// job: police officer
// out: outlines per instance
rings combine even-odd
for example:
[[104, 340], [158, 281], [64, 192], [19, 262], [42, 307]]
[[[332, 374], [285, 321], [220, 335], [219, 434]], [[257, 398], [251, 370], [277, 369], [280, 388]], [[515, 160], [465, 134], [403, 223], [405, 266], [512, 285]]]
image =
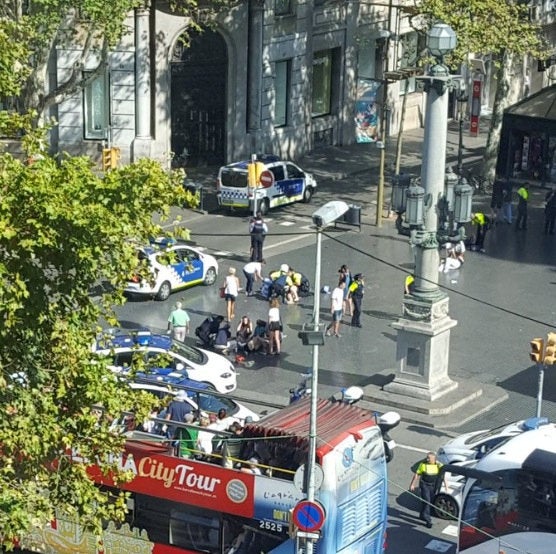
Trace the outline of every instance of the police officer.
[[359, 273], [354, 276], [354, 280], [349, 287], [349, 298], [351, 298], [353, 305], [353, 310], [351, 324], [353, 326], [361, 328], [362, 326], [360, 321], [362, 300], [364, 295], [364, 279], [362, 274]]
[[529, 195], [528, 183], [526, 183], [517, 190], [518, 200], [517, 213], [516, 226], [516, 230], [527, 230], [527, 215]]
[[268, 232], [268, 228], [262, 217], [261, 213], [257, 211], [256, 217], [250, 221], [249, 230], [251, 238], [251, 261], [261, 262], [263, 259], [263, 246], [265, 237]]
[[471, 214], [471, 223], [477, 228], [476, 232], [474, 245], [471, 249], [475, 251], [485, 252], [484, 245], [486, 234], [489, 228], [490, 222], [489, 218], [484, 214], [479, 212]]
[[[432, 452], [428, 452], [425, 459], [418, 465], [410, 485], [410, 490], [414, 492], [418, 481], [422, 502], [420, 512], [420, 519], [424, 520], [427, 528], [431, 528], [432, 524], [430, 508], [432, 503], [437, 480], [442, 464], [436, 461], [436, 455]], [[447, 487], [445, 481], [443, 486]]]

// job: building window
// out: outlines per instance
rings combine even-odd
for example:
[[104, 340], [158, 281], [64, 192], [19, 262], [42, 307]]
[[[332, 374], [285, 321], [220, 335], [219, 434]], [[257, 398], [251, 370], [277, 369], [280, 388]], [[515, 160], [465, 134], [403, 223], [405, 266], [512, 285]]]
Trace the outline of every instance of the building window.
[[84, 110], [85, 118], [84, 122], [85, 132], [85, 139], [99, 139], [103, 140], [108, 138], [108, 129], [110, 117], [109, 110], [109, 81], [107, 73], [103, 73], [97, 77], [86, 86], [84, 90]]
[[332, 73], [332, 50], [320, 51], [315, 53], [313, 59], [312, 96], [312, 117], [316, 117], [326, 115], [331, 112]]
[[291, 64], [291, 60], [283, 60], [275, 63], [275, 111], [274, 126], [277, 127], [286, 126], [288, 123], [288, 108], [290, 101], [290, 86]]
[[292, 4], [291, 0], [274, 0], [274, 16], [281, 16], [288, 15], [292, 14]]

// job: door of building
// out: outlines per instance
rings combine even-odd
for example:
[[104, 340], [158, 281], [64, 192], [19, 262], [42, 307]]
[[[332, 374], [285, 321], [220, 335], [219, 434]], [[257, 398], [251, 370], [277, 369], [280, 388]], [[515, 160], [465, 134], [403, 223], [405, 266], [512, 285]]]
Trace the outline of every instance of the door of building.
[[226, 43], [218, 32], [207, 29], [201, 33], [191, 32], [189, 46], [179, 41], [175, 46], [170, 66], [171, 74], [171, 147], [174, 154], [174, 166], [222, 165], [225, 161], [226, 95], [226, 84], [228, 61]]

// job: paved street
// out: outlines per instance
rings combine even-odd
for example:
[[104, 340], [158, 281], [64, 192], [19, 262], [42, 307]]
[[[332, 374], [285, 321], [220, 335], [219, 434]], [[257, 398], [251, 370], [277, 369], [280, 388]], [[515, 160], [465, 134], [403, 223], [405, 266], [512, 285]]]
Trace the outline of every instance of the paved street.
[[[406, 492], [411, 476], [409, 467], [429, 449], [435, 450], [448, 435], [474, 429], [488, 428], [536, 414], [537, 370], [529, 361], [529, 340], [556, 328], [555, 271], [556, 239], [541, 235], [543, 191], [532, 189], [529, 231], [517, 233], [511, 226], [498, 226], [487, 235], [485, 254], [468, 252], [463, 269], [440, 276], [440, 283], [450, 295], [450, 315], [459, 322], [451, 333], [450, 376], [461, 383], [470, 381], [501, 387], [510, 398], [488, 413], [466, 422], [465, 409], [457, 415], [460, 425], [443, 431], [442, 419], [433, 428], [406, 422], [395, 431], [395, 439], [402, 444], [390, 466], [390, 551], [398, 553], [431, 552], [433, 538], [453, 543], [453, 526], [437, 520], [432, 530], [425, 529], [415, 517], [416, 501]], [[401, 313], [403, 282], [414, 258], [407, 238], [396, 233], [393, 218], [386, 218], [381, 229], [374, 225], [376, 204], [377, 154], [360, 145], [349, 148], [331, 148], [302, 162], [301, 166], [316, 173], [319, 180], [319, 191], [310, 205], [299, 204], [270, 213], [267, 221], [271, 232], [264, 245], [268, 271], [286, 262], [314, 281], [315, 237], [310, 215], [317, 207], [335, 198], [362, 206], [362, 229], [341, 225], [326, 231], [323, 242], [322, 263], [322, 284], [335, 285], [339, 266], [346, 262], [354, 273], [361, 272], [366, 276], [366, 293], [363, 303], [362, 329], [342, 326], [342, 338], [330, 337], [320, 351], [319, 396], [329, 396], [346, 385], [379, 386], [394, 372], [396, 331], [390, 325]], [[289, 389], [299, 383], [301, 373], [311, 366], [311, 348], [302, 346], [296, 334], [311, 317], [313, 298], [308, 296], [297, 305], [283, 305], [281, 310], [287, 336], [281, 357], [254, 356], [255, 366], [240, 369], [238, 394], [248, 399], [254, 397], [287, 403]], [[231, 265], [240, 271], [248, 256], [247, 214], [228, 214], [215, 209], [213, 194], [215, 168], [195, 177], [207, 185], [206, 214], [184, 210], [184, 223], [192, 232], [192, 240], [219, 259], [221, 279]], [[119, 310], [123, 327], [149, 326], [154, 329], [165, 329], [167, 317], [175, 300], [182, 299], [192, 318], [192, 330], [209, 314], [225, 312], [224, 301], [218, 297], [218, 287], [198, 287], [173, 295], [167, 302], [131, 301]], [[239, 296], [235, 322], [245, 313], [253, 319], [267, 316], [268, 303], [253, 297]], [[552, 370], [545, 373], [543, 414], [556, 421], [556, 378]], [[415, 131], [406, 143], [403, 167], [418, 173], [419, 131]], [[481, 143], [471, 144], [465, 150], [465, 163], [473, 164], [480, 155]], [[329, 320], [329, 298], [322, 294], [321, 320]], [[449, 158], [454, 158], [454, 132], [450, 132]], [[488, 199], [476, 198], [476, 206], [484, 206]]]

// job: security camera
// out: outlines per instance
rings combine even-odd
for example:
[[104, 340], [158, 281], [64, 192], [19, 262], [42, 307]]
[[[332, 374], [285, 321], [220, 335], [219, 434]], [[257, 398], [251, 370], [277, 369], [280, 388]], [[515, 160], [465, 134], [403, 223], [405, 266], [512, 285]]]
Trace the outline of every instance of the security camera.
[[313, 223], [320, 228], [325, 227], [342, 217], [349, 209], [348, 203], [341, 201], [331, 201], [326, 204], [313, 213], [312, 216]]

